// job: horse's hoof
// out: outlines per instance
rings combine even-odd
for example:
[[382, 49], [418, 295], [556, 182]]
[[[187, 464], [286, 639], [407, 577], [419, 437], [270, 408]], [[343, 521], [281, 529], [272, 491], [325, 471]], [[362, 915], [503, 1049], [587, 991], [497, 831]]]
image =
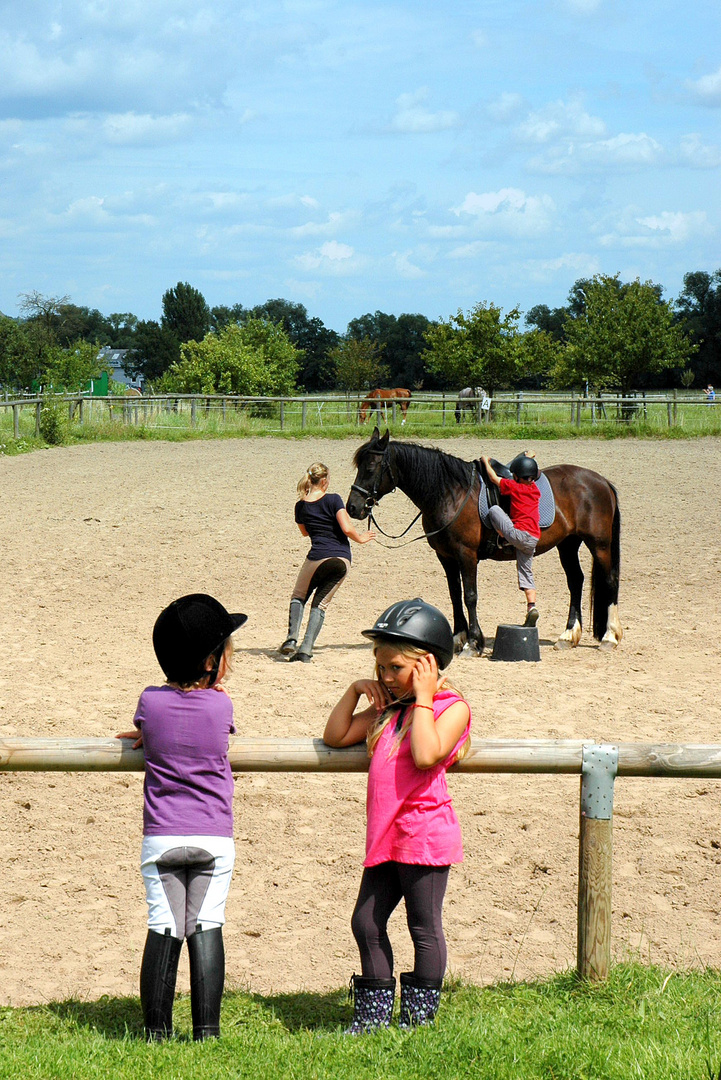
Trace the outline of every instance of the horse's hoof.
[[459, 655], [462, 657], [478, 657], [482, 655], [482, 650], [474, 643], [470, 642], [466, 642]]
[[575, 647], [575, 643], [571, 640], [562, 638], [559, 638], [554, 645], [554, 651], [564, 651], [572, 649]]
[[613, 639], [603, 639], [599, 645], [600, 650], [606, 652], [611, 652], [615, 651], [619, 644], [617, 640]]

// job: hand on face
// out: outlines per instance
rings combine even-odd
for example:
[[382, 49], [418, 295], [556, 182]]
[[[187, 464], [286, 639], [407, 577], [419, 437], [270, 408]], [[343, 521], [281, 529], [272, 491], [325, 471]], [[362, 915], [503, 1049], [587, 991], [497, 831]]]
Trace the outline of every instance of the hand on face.
[[413, 672], [412, 679], [413, 692], [415, 697], [428, 697], [432, 699], [436, 692], [446, 682], [446, 676], [439, 676], [437, 661], [432, 654], [427, 654], [416, 661]]

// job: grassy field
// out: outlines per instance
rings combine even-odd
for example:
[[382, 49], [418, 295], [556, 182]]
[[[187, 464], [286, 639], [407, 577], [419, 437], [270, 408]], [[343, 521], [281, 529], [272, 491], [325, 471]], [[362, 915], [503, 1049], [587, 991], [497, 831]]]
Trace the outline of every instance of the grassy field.
[[721, 974], [710, 971], [678, 973], [633, 963], [616, 966], [606, 984], [595, 987], [579, 984], [571, 972], [540, 982], [479, 988], [453, 984], [447, 986], [435, 1026], [405, 1033], [395, 1027], [378, 1034], [353, 1038], [341, 1034], [352, 1013], [344, 990], [324, 995], [301, 993], [270, 997], [230, 991], [224, 998], [221, 1041], [195, 1045], [190, 1038], [189, 1001], [181, 997], [176, 1004], [177, 1036], [169, 1043], [148, 1045], [143, 1040], [140, 1004], [136, 998], [56, 1002], [33, 1008], [0, 1009], [0, 1077], [82, 1080], [98, 1077], [120, 1080], [162, 1076], [163, 1080], [214, 1080], [218, 1077], [357, 1080], [436, 1077], [505, 1080], [718, 1080], [721, 1068]]
[[[19, 438], [14, 437], [12, 410], [0, 409], [0, 456], [26, 452], [54, 442], [68, 443], [146, 439], [177, 440], [250, 436], [347, 438], [369, 435], [372, 423], [358, 424], [356, 404], [342, 398], [321, 402], [311, 398], [283, 403], [283, 410], [277, 402], [236, 407], [216, 399], [208, 403], [181, 401], [177, 411], [166, 409], [146, 398], [109, 406], [105, 401], [85, 401], [82, 420], [78, 409], [70, 421], [67, 403], [56, 405], [53, 431], [43, 424], [45, 437], [35, 435], [35, 406], [24, 406], [19, 413]], [[678, 403], [669, 427], [669, 402], [644, 403], [637, 400], [638, 409], [630, 418], [620, 419], [614, 406], [608, 405], [605, 418], [594, 416], [587, 405], [576, 415], [569, 403], [525, 399], [521, 410], [515, 401], [498, 399], [491, 422], [475, 423], [467, 416], [459, 425], [455, 421], [452, 398], [444, 403], [439, 399], [411, 404], [405, 426], [389, 412], [386, 422], [395, 436], [438, 440], [462, 434], [484, 442], [500, 439], [616, 438], [688, 438], [721, 434], [721, 409], [694, 402]]]

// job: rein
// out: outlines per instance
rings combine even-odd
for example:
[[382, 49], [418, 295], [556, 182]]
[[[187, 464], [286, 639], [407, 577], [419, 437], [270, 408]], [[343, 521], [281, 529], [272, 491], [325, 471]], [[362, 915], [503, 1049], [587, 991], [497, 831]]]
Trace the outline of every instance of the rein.
[[[388, 446], [384, 451], [380, 470], [371, 492], [355, 484], [351, 485], [351, 490], [355, 490], [366, 497], [366, 506], [368, 510], [368, 529], [373, 525], [386, 538], [394, 540], [402, 539], [419, 519], [424, 511], [421, 510], [402, 533], [395, 535], [386, 533], [379, 524], [373, 514], [373, 506], [378, 505], [379, 500], [377, 494], [385, 468], [389, 472], [393, 485], [390, 493], [396, 490], [397, 485], [388, 456]], [[419, 535], [393, 547], [389, 545], [380, 545], [388, 549], [400, 548], [418, 540], [434, 536], [448, 528], [457, 520], [464, 508], [474, 487], [476, 475], [476, 464], [472, 461], [470, 483], [462, 501], [451, 520], [440, 527], [429, 532], [424, 531]], [[370, 451], [376, 454], [380, 451]]]

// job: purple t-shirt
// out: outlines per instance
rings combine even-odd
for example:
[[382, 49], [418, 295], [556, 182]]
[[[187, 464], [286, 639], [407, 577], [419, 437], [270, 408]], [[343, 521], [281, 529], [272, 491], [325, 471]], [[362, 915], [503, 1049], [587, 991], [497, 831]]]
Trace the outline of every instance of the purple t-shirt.
[[141, 694], [133, 722], [142, 731], [145, 760], [144, 807], [144, 835], [184, 835], [233, 836], [233, 780], [228, 754], [228, 736], [234, 732], [232, 703], [225, 693], [212, 689], [184, 691], [165, 686], [146, 688]]
[[351, 561], [350, 542], [338, 523], [336, 514], [345, 507], [341, 496], [334, 493], [327, 493], [319, 499], [312, 501], [299, 500], [295, 506], [295, 521], [305, 527], [312, 542], [308, 558], [314, 562], [331, 557], [344, 558]]

